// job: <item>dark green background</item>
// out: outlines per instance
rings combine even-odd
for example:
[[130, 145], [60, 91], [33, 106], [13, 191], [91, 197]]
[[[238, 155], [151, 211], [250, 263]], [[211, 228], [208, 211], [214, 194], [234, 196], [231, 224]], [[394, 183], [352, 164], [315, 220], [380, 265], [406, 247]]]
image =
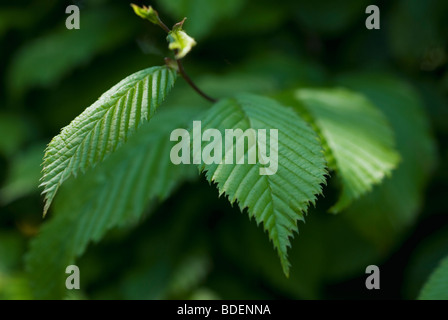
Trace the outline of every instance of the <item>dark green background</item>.
[[[421, 286], [440, 259], [448, 253], [447, 179], [448, 139], [448, 77], [447, 66], [448, 2], [440, 0], [363, 1], [319, 0], [309, 1], [223, 0], [135, 2], [153, 5], [169, 26], [187, 16], [185, 30], [199, 42], [184, 62], [187, 72], [212, 96], [221, 97], [239, 91], [273, 94], [280, 90], [300, 87], [335, 86], [346, 84], [368, 95], [370, 84], [381, 86], [392, 92], [399, 92], [401, 83], [407, 86], [405, 92], [420, 100], [428, 120], [435, 150], [427, 166], [434, 173], [427, 182], [428, 172], [410, 182], [421, 185], [419, 193], [412, 196], [398, 192], [392, 197], [371, 203], [370, 210], [377, 213], [372, 220], [362, 205], [356, 204], [352, 209], [335, 216], [326, 213], [338, 195], [334, 180], [330, 181], [316, 207], [310, 210], [306, 224], [300, 224], [290, 252], [292, 267], [290, 280], [284, 277], [277, 256], [262, 229], [235, 208], [201, 177], [199, 181], [185, 185], [141, 223], [133, 228], [112, 230], [102, 242], [92, 245], [78, 263], [82, 271], [82, 291], [67, 295], [72, 298], [162, 299], [167, 298], [229, 298], [233, 299], [310, 298], [416, 298]], [[23, 259], [30, 241], [40, 230], [43, 202], [37, 187], [44, 148], [51, 138], [110, 87], [131, 73], [153, 65], [162, 65], [164, 56], [170, 56], [163, 31], [135, 16], [127, 1], [1, 1], [0, 11], [0, 299], [26, 299], [34, 296], [28, 286]], [[210, 105], [201, 100], [180, 78], [168, 103], [189, 105]], [[365, 290], [365, 266], [376, 263], [381, 268], [381, 291]], [[81, 7], [81, 30], [65, 29], [65, 7], [73, 2]], [[370, 4], [377, 4], [381, 11], [381, 30], [365, 29], [365, 7]], [[414, 136], [397, 137], [414, 158], [424, 157], [416, 147]], [[392, 214], [407, 216], [389, 228]], [[395, 201], [403, 205], [395, 210], [386, 208]], [[396, 119], [397, 127], [406, 120]]]

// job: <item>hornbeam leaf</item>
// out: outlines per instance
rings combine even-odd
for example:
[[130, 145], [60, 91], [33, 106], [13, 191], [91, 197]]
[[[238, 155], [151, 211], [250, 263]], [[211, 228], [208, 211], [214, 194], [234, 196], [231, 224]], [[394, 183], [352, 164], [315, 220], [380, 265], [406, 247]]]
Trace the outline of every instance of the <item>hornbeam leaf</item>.
[[62, 132], [51, 141], [46, 150], [43, 166], [42, 186], [44, 187], [45, 200], [44, 215], [45, 215], [58, 189], [64, 181], [72, 175], [82, 172], [100, 162], [108, 155], [113, 152], [132, 135], [144, 123], [150, 120], [174, 84], [176, 77], [176, 72], [166, 67], [152, 67], [135, 73], [124, 79], [105, 93], [92, 105], [72, 121], [69, 125], [62, 129]]
[[91, 241], [99, 242], [107, 231], [115, 227], [134, 225], [139, 221], [144, 213], [167, 198], [180, 183], [197, 178], [197, 169], [193, 166], [176, 166], [170, 162], [170, 151], [172, 144], [169, 139], [171, 131], [178, 127], [187, 126], [189, 121], [200, 111], [192, 108], [167, 108], [160, 111], [156, 121], [146, 124], [121, 148], [115, 152], [89, 174], [80, 176], [67, 182], [61, 189], [60, 195], [55, 202], [55, 214], [43, 226], [39, 234], [32, 242], [26, 258], [26, 266], [34, 295], [40, 299], [58, 299], [67, 294], [65, 268], [69, 265], [74, 264], [77, 258], [82, 255]]
[[332, 162], [331, 166], [338, 174], [342, 182], [342, 194], [338, 201], [329, 211], [336, 213], [346, 208], [354, 200], [371, 190], [373, 185], [380, 183], [384, 177], [390, 175], [392, 171], [398, 164], [400, 157], [395, 148], [395, 141], [393, 131], [381, 111], [362, 95], [343, 89], [301, 89], [294, 92], [294, 98], [299, 102], [296, 106], [311, 117], [317, 127], [324, 142], [327, 159]]
[[[255, 217], [257, 224], [263, 223], [264, 227], [278, 252], [284, 273], [288, 276], [290, 266], [287, 256], [287, 250], [290, 245], [290, 238], [297, 230], [297, 220], [303, 220], [309, 204], [315, 202], [317, 194], [321, 193], [321, 185], [325, 180], [326, 173], [324, 155], [317, 135], [298, 114], [273, 100], [255, 95], [242, 94], [232, 99], [223, 100], [214, 105], [204, 116], [202, 120], [203, 131], [212, 128], [218, 129], [223, 137], [228, 129], [240, 129], [245, 132], [249, 129], [266, 129], [266, 139], [260, 139], [260, 131], [257, 131], [258, 138], [244, 150], [244, 162], [240, 164], [229, 164], [231, 150], [241, 161], [243, 157], [238, 155], [237, 142], [231, 148], [227, 148], [223, 142], [223, 163], [202, 164], [200, 168], [204, 171], [209, 182], [215, 182], [221, 194], [226, 193], [231, 203], [237, 201], [241, 210], [247, 209], [250, 217]], [[266, 161], [260, 153], [260, 149], [265, 145], [270, 154], [271, 160], [274, 153], [278, 152], [278, 161], [273, 165], [278, 165], [277, 171], [271, 169], [270, 175], [262, 175], [260, 170], [270, 165], [261, 164], [260, 160]], [[258, 161], [254, 164], [248, 163], [251, 148], [255, 148], [255, 152], [258, 156]], [[278, 129], [278, 147], [271, 140], [273, 135], [271, 129]], [[236, 140], [245, 142], [243, 137]], [[202, 151], [209, 146], [204, 144]]]
[[370, 193], [356, 201], [348, 208], [345, 214], [360, 233], [377, 245], [381, 252], [387, 253], [387, 248], [393, 248], [393, 243], [404, 236], [410, 226], [414, 223], [423, 204], [426, 185], [431, 174], [436, 166], [437, 156], [435, 142], [430, 130], [429, 120], [426, 114], [423, 102], [417, 94], [417, 90], [403, 80], [387, 74], [357, 73], [347, 73], [338, 77], [338, 82], [343, 86], [362, 93], [380, 109], [387, 118], [393, 129], [396, 137], [396, 146], [401, 156], [402, 160], [390, 179], [386, 179]]

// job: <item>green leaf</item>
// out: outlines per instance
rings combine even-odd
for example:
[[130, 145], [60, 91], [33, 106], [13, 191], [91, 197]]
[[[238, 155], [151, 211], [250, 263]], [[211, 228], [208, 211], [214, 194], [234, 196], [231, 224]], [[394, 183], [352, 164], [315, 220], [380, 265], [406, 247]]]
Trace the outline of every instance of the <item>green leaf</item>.
[[[154, 211], [154, 217], [141, 224], [132, 232], [132, 236], [126, 238], [120, 245], [132, 244], [130, 255], [134, 253], [133, 263], [124, 272], [120, 271], [121, 279], [117, 279], [118, 286], [114, 285], [119, 293], [110, 293], [114, 290], [107, 290], [107, 294], [112, 298], [161, 300], [166, 299], [185, 299], [189, 291], [202, 284], [211, 268], [210, 259], [208, 252], [210, 244], [207, 229], [207, 209], [214, 207], [216, 202], [215, 191], [206, 183], [202, 181], [200, 183], [188, 184], [179, 189], [174, 196], [175, 201], [169, 201]], [[187, 260], [191, 260], [192, 256], [201, 257], [201, 263], [188, 264], [191, 269], [183, 267]], [[197, 166], [190, 166], [193, 176], [198, 178]], [[173, 216], [166, 214], [168, 209], [171, 212], [178, 212], [175, 217], [176, 223], [173, 223]], [[104, 295], [93, 297], [96, 299], [105, 299]], [[179, 166], [180, 170], [184, 170], [183, 166]], [[169, 234], [169, 241], [166, 240]], [[199, 232], [190, 232], [194, 230]]]
[[402, 160], [392, 176], [377, 187], [369, 194], [355, 201], [347, 211], [347, 216], [357, 229], [380, 248], [383, 252], [410, 228], [415, 221], [424, 199], [424, 191], [429, 177], [435, 167], [436, 159], [435, 142], [430, 133], [429, 119], [424, 112], [424, 106], [415, 89], [403, 81], [390, 75], [366, 73], [351, 73], [338, 77], [338, 82], [347, 87], [362, 93], [380, 109], [387, 118], [393, 129], [396, 137], [396, 144]]
[[342, 193], [338, 201], [330, 210], [335, 213], [345, 209], [353, 200], [370, 191], [373, 185], [381, 182], [385, 176], [390, 175], [392, 170], [397, 166], [400, 158], [394, 147], [394, 135], [384, 115], [362, 95], [343, 89], [302, 89], [294, 92], [294, 98], [302, 103], [296, 106], [313, 119], [321, 134], [326, 146], [326, 154], [331, 166], [338, 174], [342, 182]]
[[176, 77], [176, 72], [166, 67], [152, 67], [133, 74], [126, 78], [106, 92], [92, 105], [76, 118], [57, 136], [51, 141], [46, 151], [42, 178], [46, 203], [44, 209], [45, 215], [60, 185], [72, 175], [82, 172], [101, 161], [108, 155], [113, 152], [122, 144], [144, 123], [150, 120], [174, 84]]
[[169, 157], [171, 148], [170, 133], [175, 128], [188, 125], [187, 121], [199, 112], [195, 109], [168, 108], [161, 111], [155, 121], [145, 125], [119, 150], [97, 167], [91, 174], [82, 176], [67, 182], [55, 204], [55, 215], [44, 225], [39, 234], [32, 242], [30, 250], [26, 258], [26, 263], [35, 296], [43, 299], [60, 298], [67, 292], [65, 288], [65, 266], [75, 263], [75, 258], [82, 254], [91, 240], [98, 241], [103, 237], [106, 231], [116, 226], [135, 224], [148, 208], [167, 198], [180, 182], [197, 177], [197, 169], [193, 166], [176, 166], [172, 164]]
[[448, 257], [445, 257], [441, 262], [437, 269], [432, 273], [429, 279], [421, 290], [418, 300], [448, 300]]
[[[216, 236], [222, 248], [223, 254], [229, 262], [228, 264], [235, 265], [244, 270], [243, 273], [249, 274], [252, 279], [262, 279], [263, 283], [269, 284], [277, 291], [282, 293], [293, 299], [319, 299], [320, 284], [323, 280], [323, 269], [328, 267], [324, 261], [326, 257], [321, 238], [325, 234], [314, 225], [317, 217], [314, 213], [307, 216], [307, 225], [312, 227], [301, 228], [299, 237], [291, 240], [291, 245], [294, 249], [287, 256], [294, 268], [288, 279], [281, 272], [276, 253], [265, 239], [266, 236], [260, 228], [254, 228], [251, 222], [233, 214], [237, 210], [226, 210], [220, 220], [220, 224]], [[254, 268], [254, 261], [263, 261]], [[243, 244], [251, 250], [241, 250]], [[218, 269], [213, 272], [224, 272]], [[219, 210], [224, 210], [222, 205]]]
[[175, 57], [177, 59], [182, 59], [191, 51], [192, 47], [196, 45], [196, 41], [185, 32], [183, 31], [182, 27], [185, 19], [174, 26], [172, 30], [167, 37], [167, 41], [169, 42], [169, 49], [176, 52]]
[[[265, 166], [259, 163], [260, 156], [256, 164], [248, 164], [248, 152], [246, 147], [244, 156], [245, 160], [244, 164], [203, 164], [201, 168], [206, 174], [208, 181], [216, 182], [221, 194], [226, 193], [231, 203], [237, 201], [241, 210], [247, 208], [250, 217], [254, 217], [258, 224], [262, 222], [279, 254], [284, 273], [288, 276], [290, 265], [287, 258], [287, 249], [290, 245], [290, 238], [297, 229], [297, 220], [304, 220], [304, 216], [309, 204], [315, 202], [316, 194], [321, 193], [321, 185], [325, 180], [325, 162], [322, 150], [317, 135], [294, 111], [281, 105], [273, 100], [253, 95], [243, 94], [233, 99], [222, 100], [213, 106], [205, 115], [202, 121], [202, 126], [204, 131], [208, 128], [214, 128], [219, 130], [223, 136], [226, 129], [240, 129], [244, 131], [250, 128], [267, 130], [266, 141], [266, 149], [273, 153], [270, 129], [278, 129], [278, 171], [271, 175], [260, 175], [259, 169]], [[255, 146], [258, 151], [263, 142], [257, 142]], [[236, 144], [234, 144], [232, 153], [236, 153]], [[223, 155], [228, 156], [229, 148]]]

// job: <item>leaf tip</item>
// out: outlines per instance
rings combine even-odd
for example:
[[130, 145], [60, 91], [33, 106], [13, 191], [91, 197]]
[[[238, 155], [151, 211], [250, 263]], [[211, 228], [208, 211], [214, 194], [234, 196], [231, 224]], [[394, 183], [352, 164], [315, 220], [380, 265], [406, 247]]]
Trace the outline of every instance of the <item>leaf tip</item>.
[[51, 200], [47, 199], [45, 201], [42, 217], [44, 219], [46, 216], [48, 212], [49, 208], [51, 204]]
[[290, 264], [287, 258], [285, 256], [285, 258], [281, 260], [282, 269], [285, 276], [285, 277], [289, 279], [290, 273]]

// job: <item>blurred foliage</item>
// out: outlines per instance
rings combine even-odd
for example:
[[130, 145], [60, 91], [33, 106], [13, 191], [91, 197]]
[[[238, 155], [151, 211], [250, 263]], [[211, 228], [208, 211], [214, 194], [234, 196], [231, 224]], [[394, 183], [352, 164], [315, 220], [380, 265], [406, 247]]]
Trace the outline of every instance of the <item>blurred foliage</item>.
[[419, 300], [448, 300], [448, 259], [446, 256], [440, 263], [436, 270], [432, 273], [427, 283], [423, 287], [419, 296]]
[[[56, 199], [54, 208], [42, 225], [43, 204], [37, 185], [45, 144], [112, 85], [136, 71], [163, 63], [163, 58], [170, 55], [163, 32], [135, 16], [127, 2], [103, 0], [55, 1], [19, 0], [0, 3], [0, 250], [0, 299], [29, 299], [35, 297], [57, 297], [41, 284], [53, 281], [59, 297], [70, 299], [137, 299], [408, 298], [417, 298], [424, 284], [443, 283], [440, 270], [430, 277], [447, 254], [448, 224], [448, 70], [447, 66], [448, 2], [407, 0], [375, 1], [381, 11], [381, 30], [367, 30], [364, 26], [366, 1], [288, 0], [274, 3], [266, 0], [254, 1], [156, 0], [152, 3], [135, 1], [139, 4], [154, 5], [169, 26], [187, 17], [184, 27], [198, 42], [185, 61], [185, 67], [201, 88], [212, 96], [221, 97], [241, 91], [273, 95], [283, 90], [330, 87], [344, 87], [362, 94], [384, 114], [393, 129], [401, 161], [390, 177], [336, 216], [326, 213], [338, 199], [340, 181], [332, 176], [317, 204], [308, 214], [307, 222], [293, 240], [289, 256], [292, 266], [290, 278], [284, 278], [277, 256], [262, 229], [222, 198], [203, 176], [196, 178], [196, 169], [183, 167], [174, 184], [148, 188], [164, 170], [140, 172], [137, 163], [150, 156], [141, 142], [151, 143], [166, 136], [166, 132], [149, 137], [143, 131], [127, 146], [112, 156], [122, 162], [120, 170], [108, 167], [107, 162], [97, 168], [94, 183], [83, 175], [68, 182]], [[210, 105], [189, 89], [180, 78], [159, 115], [176, 126], [176, 112], [195, 113]], [[73, 292], [64, 291], [65, 264], [79, 264], [81, 272], [81, 291]], [[151, 176], [127, 204], [120, 201], [120, 185], [146, 175]], [[365, 289], [365, 267], [371, 263], [381, 268], [381, 290], [373, 292]], [[81, 8], [81, 30], [67, 30], [65, 8], [72, 3]], [[55, 260], [54, 268], [31, 282], [28, 271], [44, 259]], [[35, 237], [41, 229], [56, 229], [57, 238]], [[30, 248], [40, 247], [41, 256], [26, 254]], [[85, 238], [76, 236], [86, 229], [90, 230]], [[83, 215], [73, 223], [73, 212]], [[108, 186], [99, 195], [97, 185]], [[100, 243], [88, 244], [104, 235]], [[163, 202], [169, 190], [175, 193]], [[120, 216], [130, 218], [121, 224]], [[159, 129], [146, 127], [150, 133]]]
[[[59, 81], [73, 69], [86, 64], [93, 56], [109, 50], [113, 50], [130, 37], [137, 26], [135, 19], [131, 19], [119, 11], [106, 7], [102, 8], [95, 8], [86, 12], [82, 17], [82, 28], [74, 32], [66, 28], [64, 24], [45, 34], [25, 44], [16, 54], [15, 58], [10, 66], [10, 75], [7, 79], [7, 84], [12, 95], [21, 96], [28, 87], [40, 86], [45, 87], [50, 87]], [[115, 22], [123, 21], [119, 24]]]

